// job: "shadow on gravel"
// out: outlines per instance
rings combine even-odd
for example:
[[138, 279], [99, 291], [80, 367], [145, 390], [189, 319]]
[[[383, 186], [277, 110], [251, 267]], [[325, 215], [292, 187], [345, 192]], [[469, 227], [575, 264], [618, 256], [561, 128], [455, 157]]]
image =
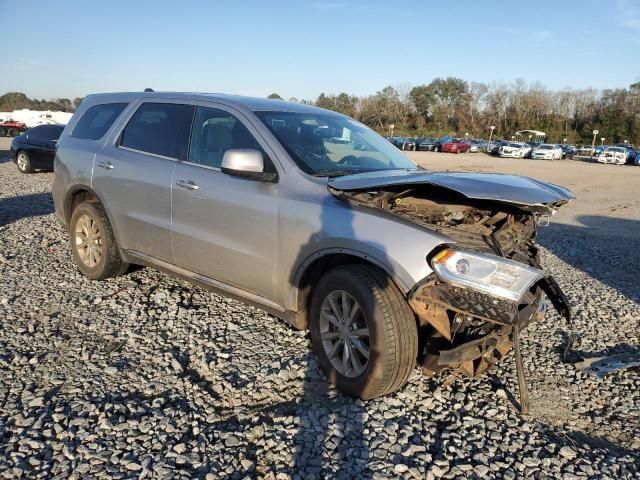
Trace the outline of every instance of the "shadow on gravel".
[[[347, 379], [337, 371], [336, 362], [341, 363], [343, 368], [355, 370], [357, 359], [362, 360], [353, 342], [330, 339], [313, 348], [324, 352], [310, 358], [305, 376], [303, 395], [298, 412], [300, 423], [294, 439], [295, 463], [292, 473], [304, 478], [310, 475], [316, 478], [354, 478], [371, 479], [370, 453], [364, 434], [364, 419], [365, 405], [358, 401], [346, 401], [342, 395], [330, 395], [328, 379], [318, 371], [320, 363], [324, 363], [337, 383], [349, 384], [353, 395], [358, 397], [366, 385], [361, 381]], [[356, 238], [353, 227], [353, 213], [339, 200], [329, 196], [321, 206], [319, 231], [311, 235], [306, 244], [301, 247], [295, 265], [301, 265], [308, 260], [310, 253], [320, 250], [328, 238]], [[339, 316], [335, 309], [343, 310], [344, 304], [337, 307], [332, 303], [333, 320], [323, 326], [320, 321], [308, 327], [318, 329], [318, 335], [333, 328], [330, 324], [336, 325], [335, 318]], [[380, 355], [368, 338], [360, 337], [356, 341], [369, 347], [370, 364], [381, 361]], [[324, 301], [318, 298], [318, 304], [314, 306], [314, 298], [305, 298], [305, 307], [310, 313], [310, 317], [320, 316], [320, 301], [324, 307]], [[331, 270], [332, 264], [324, 262], [312, 264], [307, 270], [319, 268], [325, 273]], [[374, 304], [375, 299], [366, 297], [370, 291], [357, 300], [364, 305]], [[300, 285], [304, 290], [308, 290], [310, 278], [303, 278]], [[295, 271], [291, 273], [290, 283], [296, 286]], [[333, 287], [328, 284], [320, 288], [327, 292], [332, 291]], [[352, 323], [354, 327], [360, 317], [357, 313]], [[384, 252], [383, 245], [376, 245], [377, 249]]]
[[578, 219], [584, 226], [553, 224], [547, 229], [540, 229], [539, 243], [551, 251], [558, 257], [575, 268], [579, 269], [612, 288], [635, 302], [640, 302], [637, 267], [640, 263], [640, 250], [637, 245], [640, 234], [640, 220], [588, 215]]
[[21, 219], [26, 218], [47, 215], [54, 212], [54, 207], [52, 197], [50, 193], [40, 193], [36, 194], [32, 194], [9, 197], [4, 198], [0, 198], [0, 227], [4, 226]]

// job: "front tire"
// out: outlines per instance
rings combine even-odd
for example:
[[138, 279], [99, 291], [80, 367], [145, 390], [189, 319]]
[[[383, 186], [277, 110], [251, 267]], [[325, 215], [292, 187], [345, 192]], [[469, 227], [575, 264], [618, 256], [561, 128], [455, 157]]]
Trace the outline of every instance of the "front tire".
[[19, 151], [16, 156], [16, 164], [19, 171], [24, 174], [33, 173], [34, 169], [32, 168], [29, 156], [26, 151]]
[[325, 274], [314, 289], [311, 308], [311, 334], [312, 344], [320, 365], [331, 383], [348, 395], [369, 399], [388, 394], [400, 388], [405, 384], [415, 365], [418, 348], [417, 330], [414, 314], [398, 289], [384, 273], [374, 267], [365, 265], [346, 265], [334, 269]]
[[69, 226], [69, 230], [71, 247], [75, 262], [82, 274], [93, 280], [101, 280], [119, 275], [125, 271], [128, 266], [122, 259], [110, 222], [102, 205], [96, 202], [83, 202], [74, 209]]

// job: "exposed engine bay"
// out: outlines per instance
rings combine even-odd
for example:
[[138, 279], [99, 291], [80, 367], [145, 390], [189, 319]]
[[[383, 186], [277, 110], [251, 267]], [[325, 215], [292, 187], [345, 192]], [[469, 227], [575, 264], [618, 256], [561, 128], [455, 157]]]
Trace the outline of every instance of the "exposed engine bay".
[[[519, 332], [532, 322], [544, 318], [545, 294], [561, 315], [570, 320], [570, 311], [566, 298], [554, 280], [548, 274], [535, 283], [516, 301], [501, 298], [444, 281], [433, 273], [410, 291], [407, 300], [419, 319], [420, 346], [420, 362], [424, 373], [430, 375], [445, 369], [452, 369], [455, 373], [473, 377], [483, 374], [515, 347], [520, 386], [522, 411], [526, 410], [527, 393], [518, 342]], [[359, 206], [377, 209], [450, 238], [453, 246], [505, 258], [540, 269], [538, 249], [534, 241], [538, 225], [548, 223], [549, 216], [566, 201], [540, 205], [521, 205], [499, 201], [470, 199], [451, 189], [430, 185], [391, 185], [381, 188], [349, 191], [330, 189], [335, 196]]]

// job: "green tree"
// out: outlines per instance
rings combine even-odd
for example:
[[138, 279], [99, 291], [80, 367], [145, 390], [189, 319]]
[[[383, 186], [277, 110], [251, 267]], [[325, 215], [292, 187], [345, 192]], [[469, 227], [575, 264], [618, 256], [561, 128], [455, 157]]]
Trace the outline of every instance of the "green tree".
[[271, 99], [283, 100], [283, 98], [279, 95], [276, 93], [272, 93], [266, 98]]

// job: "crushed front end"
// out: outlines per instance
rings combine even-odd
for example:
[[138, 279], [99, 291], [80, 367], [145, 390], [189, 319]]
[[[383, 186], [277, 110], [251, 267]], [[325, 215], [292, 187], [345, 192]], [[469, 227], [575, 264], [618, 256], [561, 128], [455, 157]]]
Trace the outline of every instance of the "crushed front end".
[[531, 323], [543, 319], [547, 300], [569, 321], [570, 309], [566, 298], [553, 278], [541, 269], [538, 250], [534, 240], [538, 225], [547, 223], [550, 215], [570, 198], [550, 204], [529, 205], [482, 199], [471, 199], [444, 187], [406, 186], [355, 192], [338, 192], [341, 197], [364, 206], [375, 207], [451, 238], [451, 244], [443, 245], [426, 257], [434, 272], [409, 291], [408, 300], [419, 320], [421, 356], [418, 360], [427, 375], [447, 369], [472, 377], [483, 374], [514, 348], [520, 388], [522, 412], [527, 410], [527, 393], [519, 347], [519, 333]]

